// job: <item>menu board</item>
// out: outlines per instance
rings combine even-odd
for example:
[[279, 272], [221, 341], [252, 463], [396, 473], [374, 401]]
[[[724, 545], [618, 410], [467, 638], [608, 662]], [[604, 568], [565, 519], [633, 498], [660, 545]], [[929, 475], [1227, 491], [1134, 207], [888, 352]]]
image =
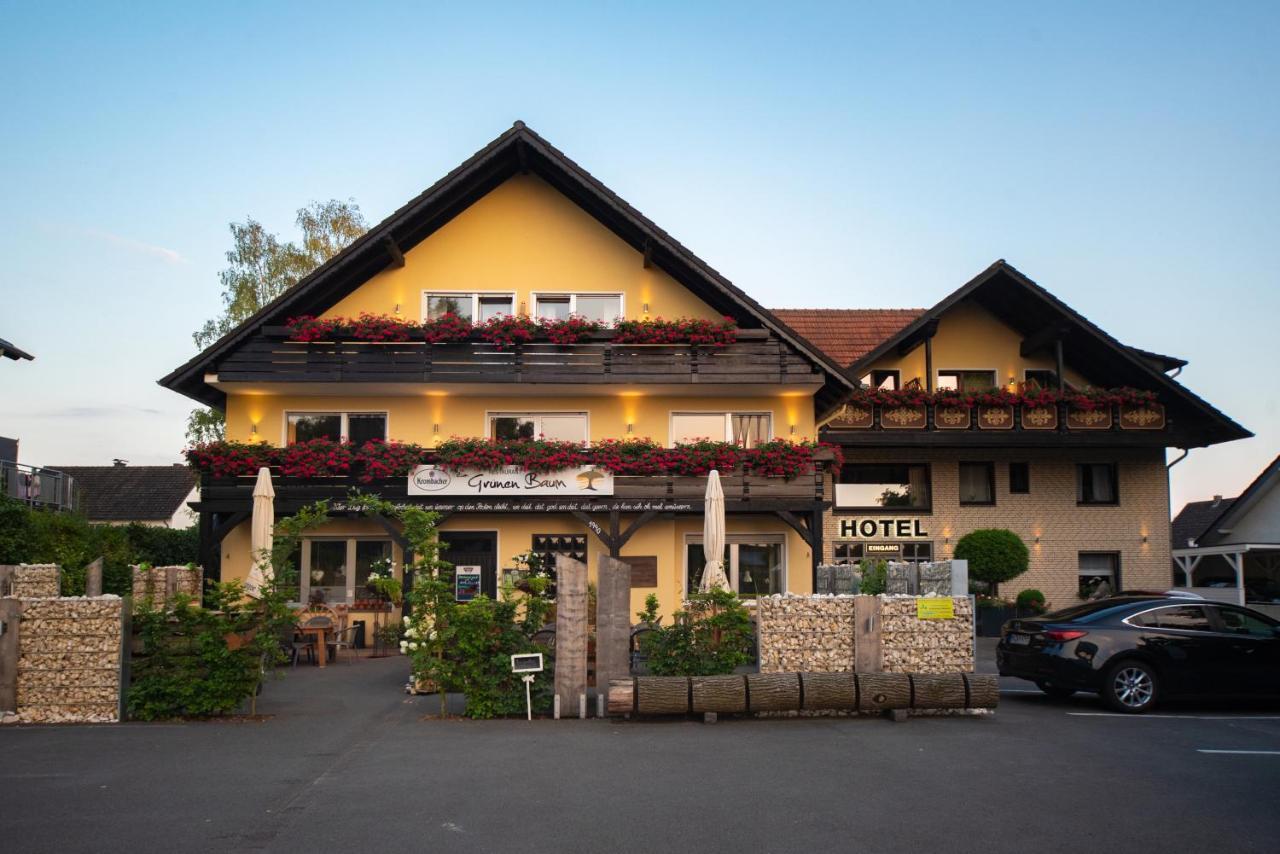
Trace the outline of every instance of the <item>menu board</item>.
[[455, 569], [455, 597], [458, 602], [469, 602], [481, 593], [481, 567], [477, 565], [457, 565]]

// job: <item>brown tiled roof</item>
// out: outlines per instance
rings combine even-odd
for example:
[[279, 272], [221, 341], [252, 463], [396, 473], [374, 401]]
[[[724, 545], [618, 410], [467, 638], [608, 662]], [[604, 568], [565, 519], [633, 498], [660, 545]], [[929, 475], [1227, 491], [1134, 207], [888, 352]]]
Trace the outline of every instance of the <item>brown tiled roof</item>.
[[797, 333], [816, 346], [841, 365], [847, 367], [917, 319], [926, 309], [773, 309], [772, 313]]
[[1212, 500], [1188, 502], [1171, 522], [1171, 534], [1172, 548], [1177, 549], [1188, 548], [1191, 541], [1198, 541], [1215, 521], [1234, 504], [1236, 498], [1217, 498]]

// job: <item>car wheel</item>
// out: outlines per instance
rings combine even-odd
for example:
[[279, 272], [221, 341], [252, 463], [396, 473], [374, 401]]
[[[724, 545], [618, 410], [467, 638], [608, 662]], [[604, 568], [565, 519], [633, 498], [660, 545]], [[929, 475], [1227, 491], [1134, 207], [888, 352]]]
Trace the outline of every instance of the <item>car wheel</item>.
[[1114, 710], [1124, 713], [1142, 713], [1154, 706], [1158, 695], [1159, 685], [1154, 669], [1150, 665], [1134, 660], [1126, 660], [1118, 663], [1108, 670], [1103, 687], [1102, 695], [1107, 704]]
[[1040, 680], [1035, 683], [1040, 690], [1052, 699], [1063, 700], [1071, 697], [1076, 693], [1076, 689], [1060, 686], [1048, 681]]

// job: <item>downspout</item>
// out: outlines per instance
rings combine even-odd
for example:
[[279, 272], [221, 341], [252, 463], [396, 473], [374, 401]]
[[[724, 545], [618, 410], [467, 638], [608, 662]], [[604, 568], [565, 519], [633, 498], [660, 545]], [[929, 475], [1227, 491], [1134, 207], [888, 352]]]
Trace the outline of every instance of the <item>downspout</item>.
[[1183, 448], [1180, 456], [1179, 456], [1171, 462], [1167, 464], [1167, 469], [1171, 469], [1186, 458], [1189, 454], [1189, 448]]

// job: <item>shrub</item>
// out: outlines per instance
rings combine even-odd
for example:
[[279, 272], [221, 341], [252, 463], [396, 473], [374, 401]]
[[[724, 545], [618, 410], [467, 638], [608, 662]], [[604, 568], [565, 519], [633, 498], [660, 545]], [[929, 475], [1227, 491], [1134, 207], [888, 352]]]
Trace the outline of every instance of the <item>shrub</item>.
[[1016, 598], [1016, 605], [1020, 611], [1024, 610], [1034, 614], [1043, 614], [1047, 609], [1046, 599], [1043, 593], [1036, 589], [1026, 589], [1019, 592]]
[[694, 676], [731, 674], [736, 667], [751, 662], [752, 634], [750, 615], [736, 595], [728, 591], [719, 590], [691, 595], [687, 610], [674, 612], [672, 625], [662, 626], [657, 613], [658, 603], [655, 596], [646, 600], [646, 610], [638, 613], [641, 620], [653, 626], [653, 630], [642, 635], [641, 642], [651, 673], [662, 676]]
[[1029, 554], [1026, 546], [1016, 534], [1006, 529], [979, 529], [970, 532], [961, 538], [955, 547], [954, 558], [968, 560], [970, 578], [987, 583], [992, 594], [997, 594], [999, 583], [1007, 581], [1025, 572], [1028, 568]]
[[884, 560], [870, 561], [863, 560], [861, 564], [861, 580], [859, 592], [863, 594], [876, 595], [885, 593], [887, 586], [887, 564]]

